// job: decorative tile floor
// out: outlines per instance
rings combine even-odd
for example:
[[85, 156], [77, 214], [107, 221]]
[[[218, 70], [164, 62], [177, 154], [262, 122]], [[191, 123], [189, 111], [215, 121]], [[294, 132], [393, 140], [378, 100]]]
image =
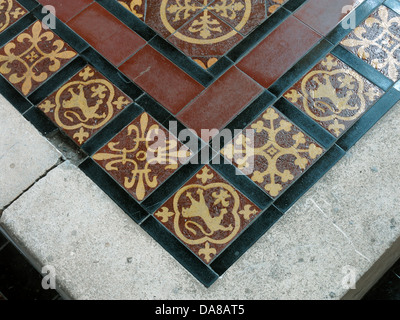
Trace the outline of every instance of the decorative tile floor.
[[[287, 0], [164, 0], [160, 1], [124, 0], [39, 0], [0, 0], [0, 92], [45, 136], [59, 130], [87, 155], [79, 167], [97, 184], [134, 220], [208, 288], [367, 132], [400, 98], [399, 66], [400, 20], [400, 0]], [[52, 21], [43, 5], [53, 5], [56, 10], [56, 28], [48, 31], [39, 20]]]

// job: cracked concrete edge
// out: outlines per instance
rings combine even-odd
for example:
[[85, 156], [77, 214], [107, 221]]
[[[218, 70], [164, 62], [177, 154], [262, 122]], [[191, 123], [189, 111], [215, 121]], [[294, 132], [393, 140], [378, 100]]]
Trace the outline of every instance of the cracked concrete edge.
[[1, 170], [0, 183], [0, 210], [6, 208], [22, 194], [31, 188], [37, 180], [42, 178], [48, 171], [62, 162], [62, 154], [25, 119], [4, 97], [0, 95], [0, 135], [1, 139], [0, 146], [0, 166]]

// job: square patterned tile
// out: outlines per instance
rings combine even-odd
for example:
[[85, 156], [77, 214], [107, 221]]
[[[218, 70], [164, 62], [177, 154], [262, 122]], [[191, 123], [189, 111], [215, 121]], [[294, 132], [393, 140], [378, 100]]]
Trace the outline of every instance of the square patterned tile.
[[385, 6], [381, 6], [342, 41], [341, 45], [365, 61], [378, 70], [391, 80], [396, 81], [400, 79], [400, 16], [390, 9]]
[[117, 0], [121, 5], [134, 14], [161, 35], [205, 68], [209, 67], [246, 36], [288, 0], [179, 0]]
[[100, 73], [90, 66], [86, 66], [55, 92], [42, 102], [38, 106], [57, 126], [79, 145], [84, 143], [103, 127], [133, 101], [107, 79]]
[[196, 174], [156, 211], [154, 215], [158, 220], [204, 262], [208, 264], [244, 230], [257, 216], [261, 210], [253, 203], [231, 185], [216, 172], [208, 166], [205, 166]]
[[0, 33], [2, 32], [25, 15], [27, 14], [27, 11], [15, 0], [0, 0]]
[[188, 160], [191, 154], [190, 150], [180, 142], [154, 119], [146, 113], [143, 113], [102, 148], [92, 158], [105, 170], [138, 201], [142, 201], [158, 187], [184, 163]]
[[14, 39], [0, 49], [0, 73], [19, 91], [26, 96], [32, 92], [51, 76], [59, 70], [73, 58], [78, 54], [73, 49], [50, 30], [43, 30], [41, 21], [37, 21]]
[[[231, 160], [233, 164], [272, 197], [274, 198], [278, 196], [282, 193], [308, 169], [313, 163], [317, 161], [324, 151], [321, 147], [278, 111], [274, 107], [270, 107], [250, 125], [246, 128], [244, 132], [234, 139], [234, 141], [226, 145], [221, 152], [227, 159]], [[251, 136], [247, 130], [254, 133]]]
[[382, 96], [384, 92], [333, 55], [330, 54], [320, 62], [308, 73], [290, 89], [284, 95], [287, 99], [336, 137], [340, 136], [348, 129]]

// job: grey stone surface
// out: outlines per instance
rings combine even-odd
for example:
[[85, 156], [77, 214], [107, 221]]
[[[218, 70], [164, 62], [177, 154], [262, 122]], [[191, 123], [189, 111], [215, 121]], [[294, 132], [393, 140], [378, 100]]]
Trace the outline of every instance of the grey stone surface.
[[1, 170], [0, 181], [0, 209], [6, 206], [31, 185], [49, 169], [58, 163], [61, 154], [43, 137], [37, 131], [4, 97], [0, 95], [0, 166]]
[[[52, 265], [56, 267], [58, 284], [75, 299], [341, 299], [358, 290], [349, 290], [343, 280], [354, 272], [357, 281], [381, 261], [384, 254], [390, 251], [393, 259], [400, 255], [399, 250], [389, 251], [400, 237], [400, 172], [397, 168], [400, 151], [400, 105], [397, 105], [322, 179], [265, 235], [248, 251], [215, 283], [207, 290], [188, 272], [120, 210], [108, 197], [71, 163], [66, 162], [54, 169], [4, 211], [0, 222], [1, 226], [43, 265]], [[369, 281], [368, 286], [379, 277], [379, 271]]]

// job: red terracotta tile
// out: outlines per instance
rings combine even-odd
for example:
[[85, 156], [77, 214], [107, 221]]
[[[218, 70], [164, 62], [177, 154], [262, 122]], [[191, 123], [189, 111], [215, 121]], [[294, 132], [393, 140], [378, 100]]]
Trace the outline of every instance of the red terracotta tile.
[[260, 86], [236, 68], [232, 67], [195, 100], [178, 115], [178, 119], [190, 128], [195, 130], [200, 137], [201, 129], [221, 129], [257, 96], [261, 93], [262, 87]]
[[237, 64], [238, 67], [262, 85], [267, 88], [271, 85], [288, 70], [322, 38], [319, 35], [294, 17], [289, 17], [286, 21], [279, 26], [255, 48]]
[[119, 65], [130, 56], [140, 49], [147, 42], [143, 39], [97, 3], [94, 3], [72, 19], [68, 24], [71, 28], [81, 36], [114, 65]]
[[295, 14], [295, 16], [321, 34], [325, 36], [347, 15], [347, 11], [343, 9], [346, 6], [351, 6], [355, 7], [359, 5], [363, 0], [308, 0]]
[[0, 33], [2, 32], [25, 15], [27, 14], [27, 10], [26, 10], [15, 0], [8, 0], [6, 1], [0, 1]]
[[73, 58], [78, 54], [54, 33], [50, 30], [43, 30], [41, 21], [37, 21], [27, 29], [0, 49], [0, 73], [18, 90], [24, 95], [27, 96], [37, 88], [52, 75], [59, 70]]
[[182, 164], [186, 162], [191, 154], [188, 148], [181, 143], [155, 120], [146, 113], [143, 113], [124, 129], [93, 156], [93, 159], [117, 181], [122, 186], [139, 201], [142, 201], [179, 168]]
[[133, 102], [132, 100], [116, 87], [100, 73], [90, 66], [86, 66], [50, 96], [38, 105], [38, 108], [42, 110], [57, 126], [79, 145], [81, 145], [85, 142], [110, 121], [126, 107]]
[[147, 45], [122, 65], [119, 69], [133, 81], [160, 103], [174, 114], [176, 114], [202, 91], [205, 88], [170, 61], [155, 50], [151, 46]]
[[167, 201], [153, 215], [171, 232], [179, 239], [195, 254], [207, 264], [211, 263], [219, 253], [238, 237], [247, 226], [260, 214], [261, 210], [253, 203], [231, 185], [209, 166], [205, 166], [196, 174]]
[[93, 2], [93, 0], [37, 0], [43, 5], [49, 5], [53, 6], [56, 10], [56, 15], [62, 22], [67, 22]]

